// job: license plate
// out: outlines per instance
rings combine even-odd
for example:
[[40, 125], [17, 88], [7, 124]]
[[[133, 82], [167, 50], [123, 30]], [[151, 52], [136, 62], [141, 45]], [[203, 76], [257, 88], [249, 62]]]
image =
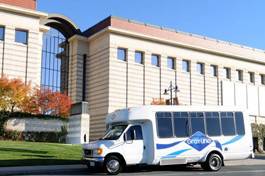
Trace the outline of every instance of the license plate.
[[96, 166], [95, 165], [95, 162], [91, 162], [88, 164], [92, 167]]

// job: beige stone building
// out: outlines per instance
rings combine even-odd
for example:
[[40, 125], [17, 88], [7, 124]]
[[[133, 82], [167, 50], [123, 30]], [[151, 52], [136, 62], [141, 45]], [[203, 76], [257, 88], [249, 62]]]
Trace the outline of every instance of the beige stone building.
[[[252, 122], [265, 123], [265, 52], [260, 50], [227, 42], [156, 26], [116, 17], [109, 17], [83, 32], [69, 19], [60, 15], [49, 15], [35, 10], [0, 4], [0, 28], [5, 27], [4, 40], [0, 40], [0, 67], [3, 74], [21, 78], [39, 84], [40, 80], [40, 71], [42, 40], [43, 32], [48, 30], [47, 26], [53, 27], [65, 35], [67, 45], [63, 52], [65, 57], [61, 57], [62, 61], [61, 70], [67, 70], [66, 79], [60, 81], [64, 88], [75, 103], [83, 101], [88, 102], [88, 113], [90, 117], [90, 125], [82, 128], [90, 129], [90, 140], [100, 137], [105, 131], [105, 115], [117, 109], [150, 104], [154, 98], [170, 98], [162, 93], [168, 88], [171, 82], [178, 86], [179, 92], [174, 92], [173, 97], [177, 96], [181, 105], [212, 105], [239, 106], [247, 108], [250, 113]], [[16, 28], [28, 31], [28, 39], [26, 44], [16, 42], [15, 37]], [[73, 122], [73, 127], [78, 128], [83, 124]], [[19, 23], [9, 23], [11, 18]], [[2, 19], [3, 15], [7, 17]]]
[[[70, 40], [70, 55], [74, 57], [70, 59], [70, 65], [69, 94], [76, 103], [83, 100], [88, 102], [89, 106], [90, 122], [90, 135], [92, 139], [96, 138], [101, 136], [105, 129], [104, 119], [106, 114], [117, 109], [135, 106], [151, 104], [153, 98], [168, 98], [163, 95], [164, 89], [168, 88], [171, 80], [180, 90], [177, 94], [180, 104], [187, 105], [212, 105], [239, 106], [248, 108], [253, 122], [264, 123], [265, 111], [265, 55], [264, 51], [205, 37], [173, 30], [120, 18], [114, 17], [109, 17], [84, 32], [82, 36], [75, 35]], [[83, 71], [84, 53], [86, 62], [85, 77], [83, 77]], [[82, 85], [85, 81], [85, 91], [82, 91], [84, 87]], [[82, 98], [84, 92], [86, 98]]]
[[42, 40], [43, 32], [48, 31], [48, 27], [40, 24], [41, 19], [47, 18], [48, 14], [36, 11], [34, 8], [35, 6], [35, 1], [33, 0], [19, 1], [14, 1], [6, 0], [8, 1], [1, 0], [0, 3], [0, 66], [1, 76], [5, 75], [11, 78], [19, 78], [28, 83], [30, 80], [34, 86], [40, 84], [41, 55], [42, 47]]

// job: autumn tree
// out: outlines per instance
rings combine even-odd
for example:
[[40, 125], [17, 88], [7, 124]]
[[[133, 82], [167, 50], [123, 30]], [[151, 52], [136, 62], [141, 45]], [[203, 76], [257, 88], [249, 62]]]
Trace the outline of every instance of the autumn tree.
[[70, 98], [65, 94], [58, 92], [53, 92], [52, 90], [48, 89], [41, 89], [35, 88], [34, 92], [30, 99], [30, 103], [25, 107], [25, 111], [35, 114], [52, 115], [60, 116], [63, 117], [67, 117], [69, 114], [72, 102]]
[[16, 110], [20, 110], [23, 106], [29, 99], [31, 87], [30, 83], [26, 85], [22, 80], [14, 78], [15, 79], [9, 79], [5, 77], [1, 77], [0, 80], [0, 108], [1, 110], [10, 111], [12, 112]]

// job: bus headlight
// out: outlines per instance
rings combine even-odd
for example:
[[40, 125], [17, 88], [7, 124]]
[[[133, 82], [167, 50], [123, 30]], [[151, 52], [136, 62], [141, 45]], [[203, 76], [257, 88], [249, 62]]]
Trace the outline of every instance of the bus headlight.
[[96, 151], [97, 154], [100, 155], [103, 153], [103, 149], [102, 148], [98, 148]]

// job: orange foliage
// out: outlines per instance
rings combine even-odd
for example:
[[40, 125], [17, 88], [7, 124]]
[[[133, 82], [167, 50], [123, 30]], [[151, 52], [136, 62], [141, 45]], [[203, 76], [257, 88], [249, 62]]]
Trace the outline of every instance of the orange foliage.
[[9, 111], [20, 111], [35, 114], [46, 114], [67, 117], [69, 114], [72, 102], [70, 98], [65, 94], [58, 92], [54, 92], [49, 89], [40, 89], [36, 87], [33, 90], [30, 85], [26, 85], [19, 79], [9, 79], [3, 76], [0, 80], [0, 110]]
[[30, 93], [31, 87], [31, 85], [30, 84], [26, 85], [24, 82], [19, 79], [8, 79], [5, 77], [1, 77], [0, 80], [0, 109], [9, 111], [13, 112], [14, 110], [21, 109], [23, 106], [27, 101]]
[[152, 103], [151, 101], [151, 105], [166, 105], [166, 103], [165, 99], [161, 98], [153, 98]]
[[49, 89], [45, 89], [39, 90], [41, 89], [35, 89], [33, 94], [30, 99], [30, 103], [25, 107], [25, 111], [35, 114], [46, 114], [59, 116], [64, 117], [68, 117], [72, 102], [70, 98], [65, 94], [58, 92], [54, 92]]

